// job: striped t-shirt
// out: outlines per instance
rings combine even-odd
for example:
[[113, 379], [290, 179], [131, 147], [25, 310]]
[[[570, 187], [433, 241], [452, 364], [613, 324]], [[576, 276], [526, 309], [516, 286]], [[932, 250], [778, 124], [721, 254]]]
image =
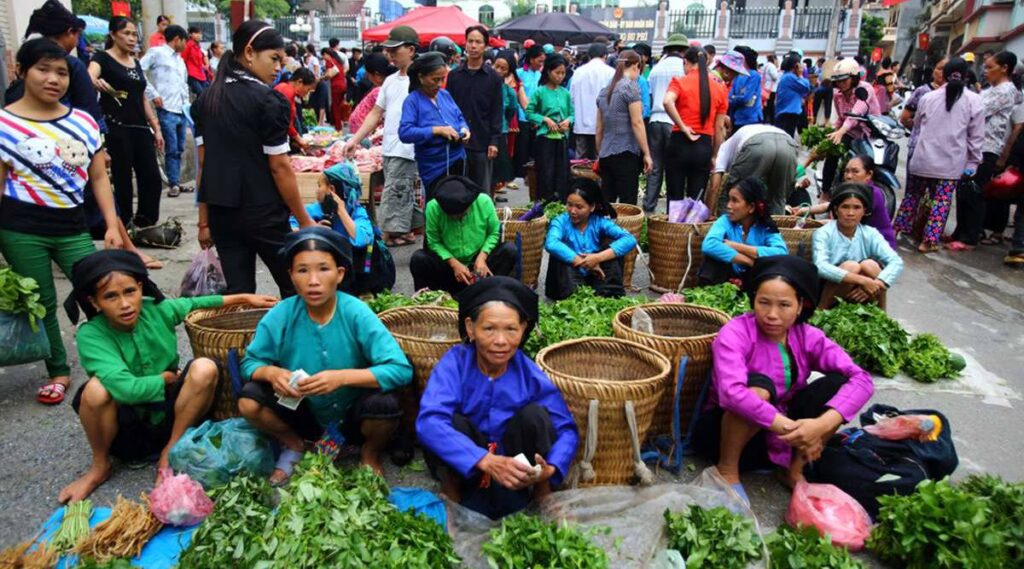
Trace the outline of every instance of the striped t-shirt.
[[[99, 126], [90, 115], [80, 110], [71, 109], [63, 117], [45, 122], [20, 117], [6, 110], [0, 110], [0, 160], [8, 167], [0, 207], [0, 228], [18, 231], [64, 234], [81, 230], [81, 208], [84, 198], [84, 190], [89, 178], [88, 171], [90, 163], [100, 144]], [[54, 225], [59, 216], [65, 224], [73, 218], [75, 227], [38, 227]]]

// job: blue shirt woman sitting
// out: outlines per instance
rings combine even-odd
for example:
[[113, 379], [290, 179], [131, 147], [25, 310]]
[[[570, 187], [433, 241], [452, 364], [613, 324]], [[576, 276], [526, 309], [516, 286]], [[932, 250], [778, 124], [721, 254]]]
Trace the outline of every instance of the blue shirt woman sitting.
[[752, 266], [757, 258], [775, 255], [785, 255], [788, 251], [776, 225], [770, 215], [766, 198], [767, 188], [759, 179], [751, 177], [742, 180], [729, 189], [726, 209], [727, 215], [718, 218], [711, 227], [702, 244], [704, 259], [698, 277], [702, 285], [720, 284], [732, 279], [738, 279], [746, 269]]
[[574, 181], [565, 201], [567, 211], [554, 219], [549, 226], [544, 246], [550, 255], [545, 290], [547, 297], [553, 300], [560, 300], [571, 296], [579, 284], [587, 284], [600, 296], [621, 296], [625, 294], [622, 278], [623, 257], [637, 245], [636, 239], [613, 221], [617, 213], [604, 199], [600, 186], [594, 181], [580, 178]]
[[[466, 288], [459, 296], [459, 327], [464, 343], [449, 350], [434, 368], [422, 397], [416, 427], [430, 469], [441, 480], [443, 494], [462, 505], [496, 519], [525, 508], [531, 499], [538, 499], [550, 493], [553, 485], [561, 484], [578, 449], [577, 426], [560, 392], [542, 370], [520, 350], [538, 318], [538, 296], [514, 278], [497, 276], [483, 279]], [[521, 454], [529, 463], [516, 460]]]

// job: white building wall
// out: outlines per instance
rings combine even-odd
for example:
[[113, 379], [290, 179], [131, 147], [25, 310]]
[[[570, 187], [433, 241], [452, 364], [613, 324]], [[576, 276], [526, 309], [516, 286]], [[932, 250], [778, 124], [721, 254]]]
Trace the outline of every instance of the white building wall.
[[486, 5], [491, 7], [494, 12], [494, 20], [495, 24], [502, 22], [510, 18], [511, 14], [511, 7], [503, 0], [491, 0], [487, 1], [483, 0], [438, 0], [437, 6], [441, 7], [446, 6], [455, 6], [459, 8], [467, 15], [476, 20], [480, 20], [480, 8]]
[[[0, 25], [2, 25], [7, 47], [13, 54], [20, 46], [32, 12], [41, 6], [46, 0], [0, 0], [2, 11]], [[60, 0], [61, 4], [71, 10], [71, 0]]]

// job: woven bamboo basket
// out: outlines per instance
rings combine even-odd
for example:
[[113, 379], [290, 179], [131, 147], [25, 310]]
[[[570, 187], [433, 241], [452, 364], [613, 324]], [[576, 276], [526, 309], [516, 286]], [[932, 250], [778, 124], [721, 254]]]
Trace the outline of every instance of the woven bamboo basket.
[[[631, 234], [639, 242], [644, 221], [644, 214], [642, 209], [635, 205], [619, 203], [614, 203], [613, 206], [617, 213], [616, 223]], [[632, 277], [637, 256], [636, 247], [624, 257], [623, 284], [628, 288], [632, 288]]]
[[662, 215], [648, 217], [649, 267], [652, 273], [650, 289], [659, 292], [676, 292], [680, 286], [687, 287], [697, 286], [697, 278], [703, 259], [701, 245], [712, 223], [690, 224], [672, 223], [667, 221], [667, 217]]
[[[657, 407], [647, 436], [651, 437], [671, 433], [673, 407], [677, 384], [680, 358], [688, 356], [680, 399], [680, 435], [684, 436], [694, 413], [700, 391], [708, 376], [712, 363], [711, 345], [720, 329], [729, 321], [729, 316], [722, 311], [698, 305], [675, 303], [654, 303], [627, 308], [619, 312], [613, 320], [613, 334], [617, 337], [649, 347], [667, 357], [672, 367], [670, 374], [666, 379], [666, 387]], [[652, 320], [654, 334], [631, 329], [633, 316], [638, 308], [642, 308]]]
[[257, 324], [269, 309], [257, 309], [243, 305], [235, 305], [216, 308], [195, 310], [186, 316], [184, 323], [191, 345], [194, 357], [207, 357], [219, 362], [222, 370], [219, 393], [212, 414], [215, 421], [239, 416], [230, 377], [227, 372], [228, 353], [232, 348], [237, 350], [239, 358], [243, 356], [256, 331]]
[[502, 208], [498, 213], [502, 223], [502, 241], [515, 243], [517, 234], [522, 235], [521, 273], [520, 281], [533, 289], [538, 285], [540, 270], [548, 224], [547, 218], [542, 215], [530, 221], [518, 221], [517, 218], [529, 211], [524, 208]]
[[617, 485], [629, 483], [634, 473], [634, 460], [630, 432], [624, 409], [625, 401], [634, 403], [638, 439], [643, 442], [665, 387], [665, 380], [671, 368], [669, 361], [659, 353], [642, 345], [615, 338], [580, 338], [557, 343], [540, 351], [536, 358], [537, 363], [559, 389], [575, 419], [581, 440], [577, 461], [583, 459], [588, 420], [589, 401], [598, 400], [598, 428], [597, 447], [592, 463], [596, 476], [593, 480], [580, 482], [580, 486]]
[[378, 317], [394, 337], [414, 368], [414, 380], [419, 392], [423, 391], [434, 367], [444, 354], [452, 347], [461, 341], [458, 331], [458, 311], [454, 309], [434, 306], [411, 306], [390, 309], [380, 313]]
[[572, 166], [570, 170], [572, 177], [589, 179], [596, 182], [600, 183], [601, 179], [601, 176], [593, 171], [592, 164], [579, 164], [581, 165]]
[[787, 247], [789, 254], [799, 256], [810, 262], [813, 262], [813, 236], [814, 230], [825, 225], [821, 221], [811, 218], [807, 218], [803, 229], [796, 229], [795, 225], [800, 218], [796, 216], [772, 216], [778, 227]]

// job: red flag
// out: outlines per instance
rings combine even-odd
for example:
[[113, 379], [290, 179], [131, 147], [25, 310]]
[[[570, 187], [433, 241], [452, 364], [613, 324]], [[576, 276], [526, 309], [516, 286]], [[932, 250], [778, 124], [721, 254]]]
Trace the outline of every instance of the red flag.
[[113, 16], [121, 16], [131, 18], [131, 10], [129, 2], [121, 0], [111, 0], [111, 12]]

